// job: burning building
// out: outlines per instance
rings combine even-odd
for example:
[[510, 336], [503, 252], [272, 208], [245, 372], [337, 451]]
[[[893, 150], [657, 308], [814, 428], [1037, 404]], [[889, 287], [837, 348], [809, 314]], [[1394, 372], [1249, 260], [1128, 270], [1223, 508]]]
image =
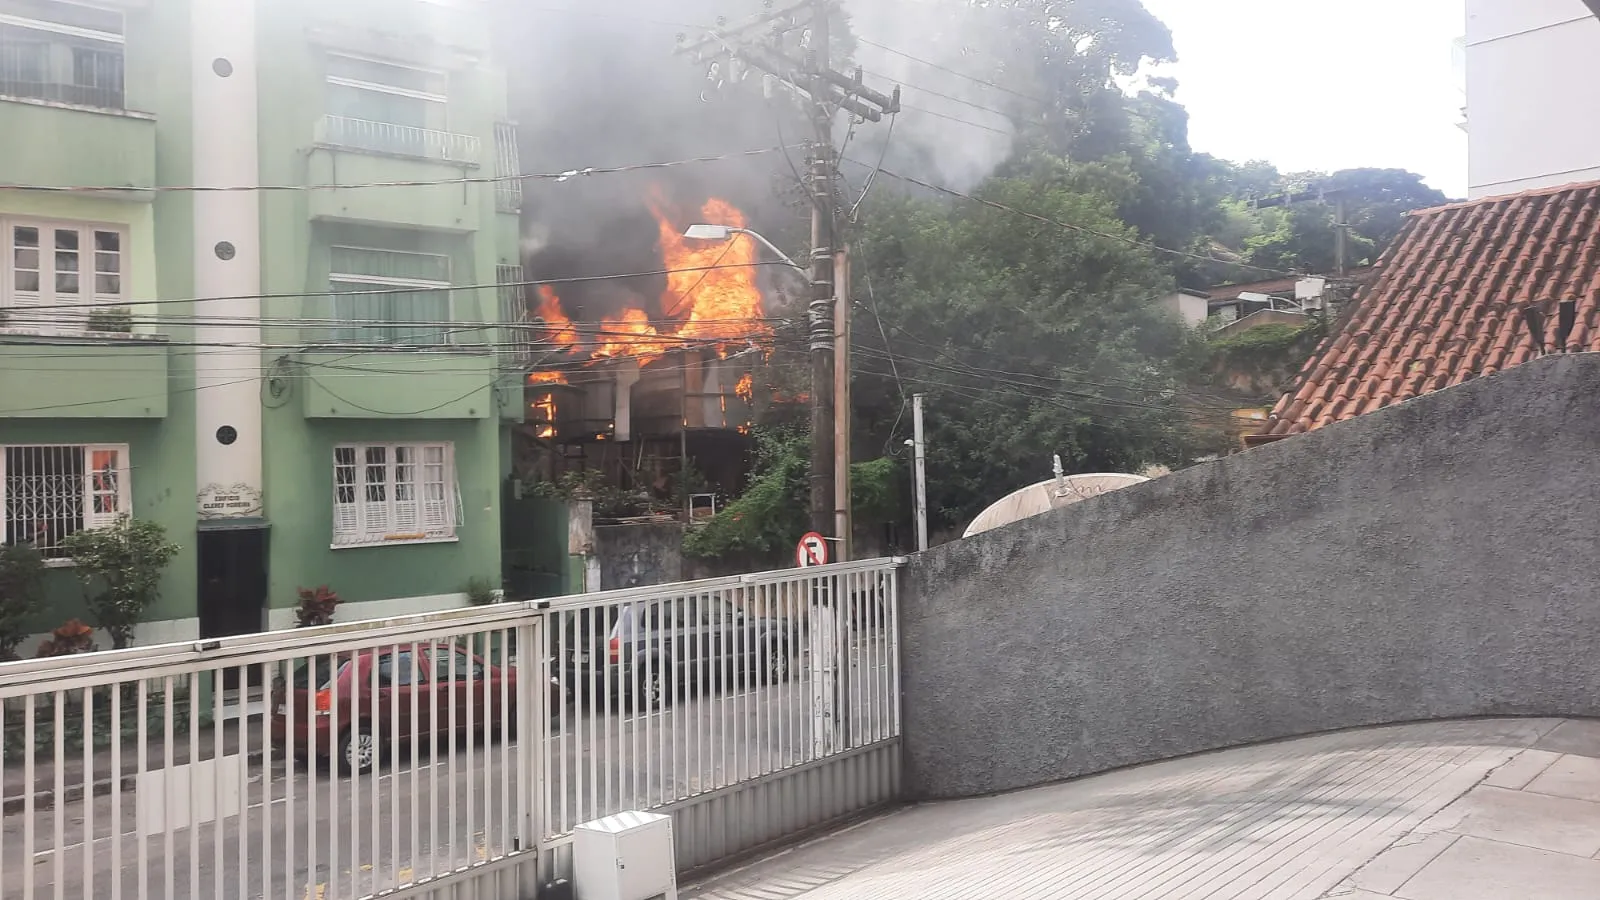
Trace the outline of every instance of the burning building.
[[[654, 275], [625, 279], [571, 280], [556, 286], [542, 285], [528, 294], [534, 363], [526, 381], [527, 421], [518, 455], [523, 476], [553, 479], [572, 469], [599, 470], [609, 484], [669, 502], [692, 490], [736, 493], [743, 475], [754, 401], [752, 370], [771, 348], [772, 329], [756, 242], [737, 234], [728, 242], [698, 242], [682, 237], [686, 225], [699, 222], [745, 228], [745, 217], [736, 207], [720, 198], [675, 210], [658, 190], [646, 204], [653, 225], [648, 263], [624, 245], [611, 259], [631, 260]], [[574, 264], [571, 254], [547, 250], [529, 259], [529, 270], [539, 274], [597, 268]], [[679, 481], [687, 470], [705, 481], [685, 488], [695, 478]], [[635, 252], [643, 236], [634, 230]]]

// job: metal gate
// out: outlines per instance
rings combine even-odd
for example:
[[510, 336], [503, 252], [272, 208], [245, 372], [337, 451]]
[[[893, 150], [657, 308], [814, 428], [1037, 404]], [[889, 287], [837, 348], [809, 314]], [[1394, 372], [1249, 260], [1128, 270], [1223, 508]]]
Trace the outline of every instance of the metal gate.
[[894, 799], [898, 795], [900, 731], [894, 561], [881, 560], [236, 638], [0, 664], [0, 893], [7, 898], [265, 898], [347, 900], [372, 896], [533, 897], [539, 884], [569, 870], [571, 829], [583, 821], [625, 809], [655, 809], [675, 817], [680, 869], [702, 867]]

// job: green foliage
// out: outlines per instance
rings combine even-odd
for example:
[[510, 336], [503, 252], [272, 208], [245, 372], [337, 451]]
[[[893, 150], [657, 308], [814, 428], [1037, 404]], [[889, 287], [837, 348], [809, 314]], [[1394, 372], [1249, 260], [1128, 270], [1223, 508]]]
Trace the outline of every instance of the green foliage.
[[297, 589], [297, 601], [296, 614], [298, 627], [313, 627], [329, 625], [333, 623], [337, 608], [341, 601], [338, 594], [325, 586], [320, 586], [314, 589], [302, 588]]
[[[707, 522], [686, 532], [683, 547], [686, 554], [707, 559], [736, 554], [775, 555], [789, 551], [809, 528], [809, 432], [797, 427], [757, 428], [752, 476], [744, 493]], [[905, 515], [898, 505], [898, 480], [904, 478], [903, 466], [892, 459], [879, 459], [851, 465], [853, 515], [859, 524], [896, 521]]]
[[166, 540], [165, 528], [156, 523], [125, 516], [109, 527], [77, 531], [67, 537], [63, 545], [86, 589], [88, 604], [98, 626], [111, 635], [114, 648], [121, 649], [131, 645], [134, 629], [148, 607], [159, 599], [160, 580], [166, 567], [181, 548]]
[[90, 311], [87, 322], [87, 330], [92, 332], [128, 334], [132, 332], [133, 317], [131, 308], [125, 307], [99, 307]]
[[[630, 489], [610, 483], [605, 473], [597, 469], [568, 470], [552, 482], [537, 482], [530, 487], [530, 495], [569, 503], [581, 497], [592, 500], [594, 518], [608, 519], [671, 513], [681, 507], [671, 500], [656, 497], [645, 487]], [[642, 485], [644, 480], [639, 473], [634, 473], [632, 480], [635, 485]]]
[[795, 543], [806, 530], [808, 518], [808, 435], [797, 428], [767, 429], [759, 428], [755, 430], [756, 446], [749, 485], [743, 494], [706, 523], [687, 532], [683, 544], [684, 552], [691, 556], [713, 558], [735, 553], [774, 553]]
[[0, 661], [14, 659], [16, 648], [29, 633], [28, 628], [40, 609], [43, 599], [43, 584], [46, 567], [44, 558], [31, 543], [0, 546]]
[[464, 591], [471, 606], [483, 606], [490, 605], [500, 602], [502, 596], [496, 586], [495, 580], [481, 577], [474, 577], [469, 580]]

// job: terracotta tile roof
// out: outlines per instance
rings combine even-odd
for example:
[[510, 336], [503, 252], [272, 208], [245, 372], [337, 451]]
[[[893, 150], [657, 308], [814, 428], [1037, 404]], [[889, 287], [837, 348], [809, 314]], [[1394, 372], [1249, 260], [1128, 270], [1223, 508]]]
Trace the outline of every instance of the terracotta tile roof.
[[1301, 433], [1523, 363], [1537, 352], [1520, 316], [1530, 304], [1546, 314], [1546, 347], [1554, 351], [1558, 302], [1578, 300], [1577, 321], [1566, 349], [1600, 352], [1600, 183], [1588, 183], [1450, 205], [1414, 213], [1349, 314], [1345, 325], [1327, 339], [1301, 372], [1297, 388], [1275, 405], [1272, 424], [1258, 439]]

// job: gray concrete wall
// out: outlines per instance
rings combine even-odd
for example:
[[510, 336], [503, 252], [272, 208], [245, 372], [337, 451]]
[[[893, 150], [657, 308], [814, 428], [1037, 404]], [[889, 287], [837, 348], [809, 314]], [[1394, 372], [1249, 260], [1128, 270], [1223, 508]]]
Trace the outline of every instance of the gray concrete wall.
[[669, 583], [684, 580], [682, 545], [685, 526], [677, 522], [595, 526], [595, 552], [601, 564], [601, 591]]
[[1435, 718], [1489, 715], [1600, 716], [1600, 354], [1551, 358], [1371, 415], [1088, 501], [916, 556], [905, 571], [902, 604], [906, 783], [913, 797], [955, 797], [1007, 790], [1210, 749], [1341, 728]]

